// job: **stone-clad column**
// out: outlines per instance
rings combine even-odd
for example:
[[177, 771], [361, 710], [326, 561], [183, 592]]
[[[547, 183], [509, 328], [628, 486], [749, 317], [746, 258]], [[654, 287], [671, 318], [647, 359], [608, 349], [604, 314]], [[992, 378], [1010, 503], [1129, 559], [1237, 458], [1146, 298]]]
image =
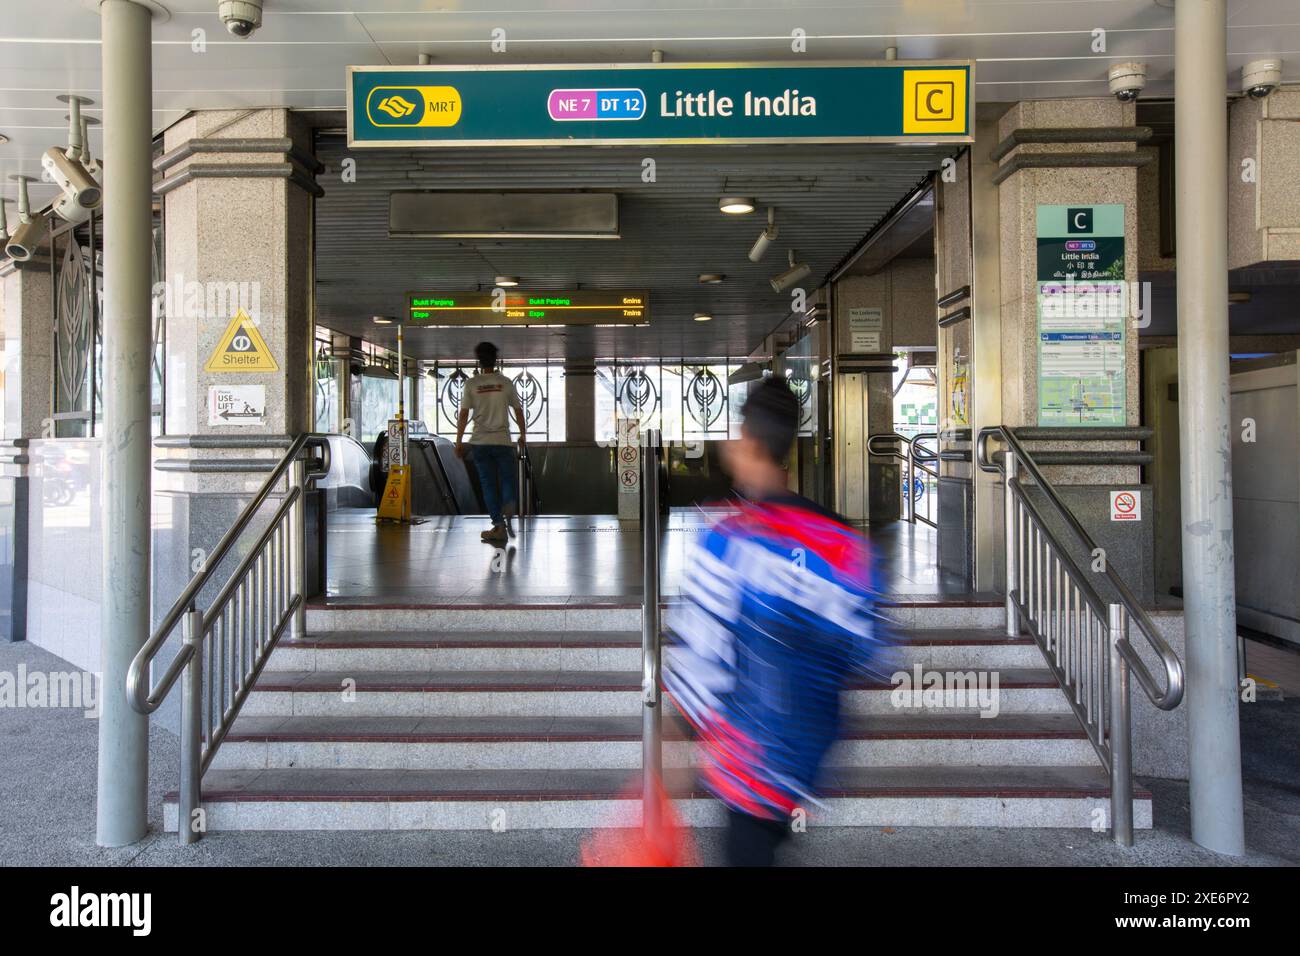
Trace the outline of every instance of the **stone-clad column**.
[[[288, 109], [198, 111], [166, 131], [163, 154], [155, 161], [155, 191], [164, 203], [166, 346], [166, 434], [156, 453], [155, 547], [154, 616], [164, 613], [190, 577], [195, 564], [227, 530], [266, 475], [253, 469], [219, 474], [204, 470], [214, 458], [230, 465], [256, 458], [277, 459], [284, 451], [284, 438], [313, 428], [312, 202], [322, 191], [314, 179], [321, 168], [313, 156], [310, 130]], [[265, 441], [262, 447], [204, 448], [216, 436]], [[248, 319], [231, 340], [226, 333], [241, 311]]]
[[3, 331], [4, 355], [4, 439], [54, 437], [45, 425], [52, 413], [53, 337], [52, 285], [47, 257], [41, 256], [38, 261], [22, 264], [7, 262], [5, 274], [0, 274], [0, 327]]
[[[1107, 425], [1123, 428], [1140, 425], [1138, 340], [1139, 282], [1137, 169], [1152, 158], [1138, 147], [1151, 133], [1135, 125], [1135, 105], [1107, 98], [1021, 102], [1010, 107], [998, 122], [998, 143], [985, 146], [999, 165], [992, 178], [999, 188], [1001, 423], [1012, 426], [1070, 427], [1082, 438], [1033, 444], [1029, 451], [1135, 451], [1136, 440], [1085, 441], [1086, 429]], [[1047, 240], [1043, 260], [1057, 263], [1065, 273], [1081, 266], [1111, 264], [1121, 232], [1124, 254], [1113, 263], [1122, 266], [1122, 302], [1114, 304], [1121, 318], [1101, 334], [1123, 334], [1122, 348], [1105, 360], [1123, 359], [1123, 400], [1096, 381], [1084, 390], [1104, 409], [1108, 398], [1119, 403], [1112, 417], [1089, 413], [1065, 422], [1047, 406], [1075, 390], [1044, 380], [1043, 374], [1084, 360], [1079, 339], [1040, 339], [1040, 335], [1077, 336], [1075, 319], [1057, 326], [1045, 319], [1040, 329], [1039, 292], [1040, 240]], [[1139, 596], [1149, 603], [1153, 598], [1153, 548], [1151, 491], [1134, 463], [1044, 467], [1045, 474]], [[1136, 491], [1142, 502], [1141, 521], [1111, 521], [1110, 491]], [[1081, 275], [1082, 292], [1064, 282], [1071, 310], [1082, 309], [1090, 280]], [[1062, 355], [1049, 367], [1042, 362], [1050, 349]], [[1095, 339], [1088, 344], [1095, 355], [1106, 343]], [[1095, 264], [1085, 261], [1093, 253], [1101, 257]]]
[[[322, 191], [313, 178], [320, 168], [311, 154], [310, 131], [287, 109], [253, 111], [207, 111], [193, 114], [166, 132], [164, 153], [154, 165], [162, 177], [154, 187], [165, 203], [168, 392], [167, 434], [288, 434], [311, 427], [312, 314], [311, 247], [312, 200]], [[207, 366], [239, 308], [249, 314], [277, 370], [208, 370]], [[259, 386], [265, 389], [265, 414], [261, 425], [213, 423], [209, 415], [209, 389], [214, 386]]]

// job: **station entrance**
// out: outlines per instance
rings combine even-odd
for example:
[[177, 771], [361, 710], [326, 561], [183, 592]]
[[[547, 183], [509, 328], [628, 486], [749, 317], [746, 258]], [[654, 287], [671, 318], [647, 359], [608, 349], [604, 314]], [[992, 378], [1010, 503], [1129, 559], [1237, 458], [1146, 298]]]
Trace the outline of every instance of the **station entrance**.
[[[784, 376], [801, 403], [800, 433], [789, 464], [791, 490], [845, 516], [875, 540], [891, 590], [912, 594], [968, 593], [968, 577], [939, 570], [934, 481], [924, 463], [908, 463], [905, 451], [937, 448], [934, 231], [932, 175], [963, 147], [952, 144], [869, 144], [467, 148], [354, 150], [339, 131], [321, 128], [315, 136], [326, 185], [354, 159], [357, 179], [328, 187], [315, 204], [315, 430], [354, 438], [343, 455], [369, 458], [347, 471], [367, 478], [337, 500], [328, 521], [325, 601], [373, 601], [396, 595], [430, 601], [640, 601], [640, 556], [636, 488], [620, 490], [619, 423], [658, 432], [665, 447], [664, 587], [672, 593], [691, 539], [733, 495], [719, 450], [739, 433], [741, 407], [752, 385], [770, 374]], [[474, 346], [493, 341], [523, 403], [527, 432], [522, 511], [506, 568], [478, 539], [486, 523], [476, 472], [452, 452], [463, 387], [474, 370]], [[401, 402], [410, 420], [411, 501], [417, 524], [376, 525], [373, 499], [385, 489], [387, 429]], [[643, 298], [644, 313], [618, 318], [595, 311]], [[837, 307], [851, 322], [836, 342], [829, 317]], [[513, 318], [513, 303], [541, 303], [527, 322]], [[905, 201], [909, 216], [890, 219]]]

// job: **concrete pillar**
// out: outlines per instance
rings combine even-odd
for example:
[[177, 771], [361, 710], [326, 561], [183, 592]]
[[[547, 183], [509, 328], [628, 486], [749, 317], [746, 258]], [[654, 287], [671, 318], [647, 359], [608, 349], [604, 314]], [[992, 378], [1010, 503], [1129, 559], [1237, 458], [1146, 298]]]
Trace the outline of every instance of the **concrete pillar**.
[[41, 261], [24, 264], [8, 263], [8, 272], [0, 277], [0, 328], [3, 332], [4, 354], [4, 382], [3, 387], [4, 439], [53, 437], [53, 431], [47, 428], [52, 411], [52, 384], [54, 380], [52, 286], [48, 263]]
[[[285, 450], [279, 437], [311, 430], [314, 423], [314, 356], [311, 224], [313, 197], [322, 191], [313, 178], [321, 169], [311, 153], [310, 130], [286, 109], [199, 111], [169, 128], [154, 168], [162, 176], [153, 189], [165, 205], [166, 431], [169, 442], [217, 435], [267, 440], [261, 448], [160, 447], [155, 482], [155, 618], [166, 611], [189, 579], [194, 560], [211, 549], [265, 479], [265, 473], [249, 470], [218, 474], [190, 471], [194, 463], [212, 459], [278, 458]], [[259, 360], [230, 362], [226, 336], [241, 309], [251, 327], [243, 330]], [[213, 399], [236, 390], [260, 415], [237, 417], [214, 415]]]
[[[310, 131], [287, 109], [265, 109], [242, 115], [245, 111], [201, 111], [172, 126], [165, 135], [164, 153], [155, 164], [164, 177], [156, 187], [165, 204], [168, 335], [167, 434], [285, 434], [311, 427], [313, 355], [311, 256], [312, 197], [321, 193], [313, 178], [320, 168], [311, 154]], [[207, 368], [229, 324], [240, 308], [250, 315], [276, 367], [274, 371]], [[265, 412], [262, 425], [212, 424], [209, 414], [209, 390], [215, 386], [251, 386], [265, 389]]]
[[[1037, 288], [1037, 210], [1040, 205], [1082, 206], [1121, 203], [1124, 207], [1125, 278], [1134, 283], [1138, 277], [1137, 169], [1151, 158], [1136, 151], [1135, 105], [1109, 98], [1020, 102], [1011, 107], [997, 125], [1002, 148], [1009, 147], [998, 167], [1001, 235], [1002, 349], [1002, 423], [1016, 426], [1048, 424], [1039, 417], [1039, 342]], [[1126, 379], [1124, 424], [1139, 424], [1137, 330], [1130, 321], [1125, 340]], [[1045, 130], [1112, 131], [1113, 142], [1070, 141], [1067, 136], [1047, 142], [1036, 141]], [[1039, 165], [1059, 162], [1067, 155], [1072, 165]], [[1130, 472], [1118, 477], [1136, 477]]]
[[[1138, 148], [1151, 132], [1135, 126], [1135, 105], [1108, 98], [1017, 102], [1000, 118], [991, 156], [999, 164], [991, 177], [998, 190], [1000, 329], [998, 382], [1002, 425], [1074, 428], [1083, 436], [1090, 427], [1131, 427], [1140, 425], [1138, 334], [1139, 283], [1138, 170], [1153, 158]], [[1136, 465], [1045, 466], [1044, 473], [1141, 601], [1153, 601], [1153, 546], [1150, 491]], [[995, 508], [1001, 528], [1001, 506], [977, 496], [976, 588], [1000, 588], [1004, 534], [987, 532]], [[1099, 349], [1113, 349], [1108, 340], [1043, 339], [1041, 334], [1120, 334], [1123, 342], [1106, 363], [1122, 362], [1122, 374], [1110, 379], [1085, 370]], [[1094, 282], [1113, 265], [1105, 280], [1120, 280], [1118, 300], [1107, 305], [1112, 318], [1094, 321], [1087, 305]], [[1096, 452], [1137, 450], [1137, 440], [1096, 441], [1081, 439], [1034, 445], [1029, 449]], [[1110, 516], [1110, 492], [1131, 490], [1145, 503], [1139, 521], [1115, 522]], [[1040, 314], [1040, 284], [1055, 281], [1064, 287], [1055, 304], [1061, 315]], [[1069, 406], [1080, 390], [1099, 397], [1086, 414], [1075, 413]], [[992, 384], [976, 347], [976, 393]], [[976, 429], [995, 423], [983, 420], [976, 400]], [[1072, 238], [1088, 240], [1069, 250]], [[1071, 278], [1085, 291], [1072, 291]]]
[[104, 209], [104, 353], [103, 396], [104, 416], [103, 567], [113, 572], [106, 575], [102, 609], [102, 684], [98, 758], [97, 843], [102, 846], [121, 846], [139, 841], [147, 831], [148, 718], [131, 709], [124, 694], [128, 665], [149, 635], [150, 531], [152, 172], [152, 90], [151, 9], [127, 0], [104, 0], [100, 7], [102, 28], [104, 163], [107, 173]]
[[596, 389], [595, 366], [590, 363], [572, 363], [565, 366], [564, 380], [565, 386], [565, 426], [566, 444], [595, 442], [595, 411]]
[[[877, 364], [890, 365], [894, 345], [933, 345], [934, 261], [924, 259], [894, 259], [872, 274], [844, 276], [835, 283], [833, 318], [836, 355], [882, 355]], [[837, 509], [850, 520], [894, 521], [900, 517], [900, 489], [904, 468], [896, 458], [866, 455], [865, 444], [870, 435], [893, 432], [893, 375], [885, 372], [836, 376], [839, 407], [845, 416], [835, 432], [837, 471]]]
[[1205, 847], [1233, 856], [1245, 853], [1240, 754], [1233, 535], [1232, 456], [1229, 380], [1228, 296], [1227, 127], [1224, 76], [1227, 61], [1225, 0], [1179, 0], [1175, 7], [1175, 117], [1178, 291], [1179, 391], [1183, 573], [1186, 631], [1192, 839]]

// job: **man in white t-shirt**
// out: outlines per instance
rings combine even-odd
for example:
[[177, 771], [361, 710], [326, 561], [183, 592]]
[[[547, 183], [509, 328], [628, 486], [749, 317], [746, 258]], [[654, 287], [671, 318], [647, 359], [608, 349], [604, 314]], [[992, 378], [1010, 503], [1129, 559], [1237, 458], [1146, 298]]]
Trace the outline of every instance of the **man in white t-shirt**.
[[515, 513], [517, 497], [515, 448], [510, 435], [509, 418], [512, 412], [517, 425], [519, 449], [524, 449], [526, 437], [525, 420], [519, 398], [512, 382], [496, 369], [498, 350], [491, 342], [481, 342], [474, 350], [480, 371], [468, 380], [464, 387], [458, 418], [455, 450], [458, 457], [464, 457], [466, 451], [463, 436], [467, 425], [472, 417], [473, 429], [469, 444], [473, 447], [472, 459], [479, 475], [484, 501], [493, 526], [481, 535], [482, 540], [494, 544], [504, 543], [509, 535], [506, 517]]

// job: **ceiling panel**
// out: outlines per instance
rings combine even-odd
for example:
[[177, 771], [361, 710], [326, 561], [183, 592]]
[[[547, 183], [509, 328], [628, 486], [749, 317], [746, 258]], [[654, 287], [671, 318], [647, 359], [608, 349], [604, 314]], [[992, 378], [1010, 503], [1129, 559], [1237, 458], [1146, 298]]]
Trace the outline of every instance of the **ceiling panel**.
[[[790, 295], [773, 293], [768, 279], [787, 268], [790, 248], [813, 269], [806, 286], [810, 291], [903, 196], [958, 147], [658, 147], [648, 153], [656, 160], [656, 182], [641, 181], [645, 148], [347, 151], [341, 137], [325, 136], [317, 151], [328, 171], [319, 178], [327, 193], [317, 204], [317, 316], [319, 324], [384, 343], [395, 342], [395, 329], [373, 324], [373, 315], [401, 315], [407, 291], [490, 289], [496, 275], [519, 275], [528, 289], [559, 290], [580, 287], [650, 289], [652, 321], [649, 327], [617, 330], [569, 329], [561, 336], [538, 330], [492, 330], [512, 358], [643, 356], [662, 355], [697, 357], [747, 354], [789, 313]], [[471, 240], [388, 238], [388, 197], [394, 189], [610, 190], [620, 195], [620, 240]], [[458, 359], [468, 356], [485, 331], [412, 329], [407, 346], [417, 357]], [[763, 226], [768, 205], [775, 207], [779, 238], [759, 264], [746, 257]], [[735, 192], [757, 199], [759, 210], [747, 216], [726, 216], [717, 209], [718, 198]], [[345, 154], [357, 159], [357, 183], [342, 184], [336, 173]], [[728, 276], [720, 286], [702, 285], [697, 277], [707, 271]], [[708, 324], [693, 321], [699, 310], [715, 315]]]
[[[792, 57], [789, 38], [795, 28], [806, 31], [808, 59], [877, 59], [893, 43], [902, 58], [974, 58], [978, 99], [986, 101], [1107, 95], [1105, 69], [1113, 63], [1134, 58], [1149, 63], [1149, 96], [1168, 96], [1172, 91], [1172, 9], [1153, 0], [739, 0], [707, 4], [661, 0], [267, 0], [263, 28], [247, 41], [228, 37], [216, 16], [216, 0], [164, 0], [172, 19], [154, 27], [154, 124], [159, 131], [189, 109], [276, 106], [329, 110], [344, 106], [344, 69], [351, 64], [414, 63], [422, 51], [447, 64], [640, 62], [658, 47], [670, 61], [784, 60]], [[39, 172], [39, 156], [49, 145], [62, 142], [60, 113], [40, 114], [61, 93], [76, 91], [100, 100], [99, 22], [84, 0], [4, 0], [5, 16], [0, 17], [0, 131], [11, 139], [0, 147], [0, 196], [14, 199], [9, 174]], [[1266, 54], [1283, 57], [1285, 80], [1300, 83], [1300, 4], [1293, 0], [1229, 0], [1229, 52], [1224, 89], [1236, 89], [1239, 69], [1246, 61]], [[507, 30], [507, 52], [494, 54], [487, 44], [494, 26]], [[1089, 45], [1095, 28], [1107, 30], [1107, 52], [1093, 55]], [[191, 50], [194, 30], [204, 30], [206, 53]], [[32, 192], [37, 203], [50, 199], [53, 187], [38, 185]]]

